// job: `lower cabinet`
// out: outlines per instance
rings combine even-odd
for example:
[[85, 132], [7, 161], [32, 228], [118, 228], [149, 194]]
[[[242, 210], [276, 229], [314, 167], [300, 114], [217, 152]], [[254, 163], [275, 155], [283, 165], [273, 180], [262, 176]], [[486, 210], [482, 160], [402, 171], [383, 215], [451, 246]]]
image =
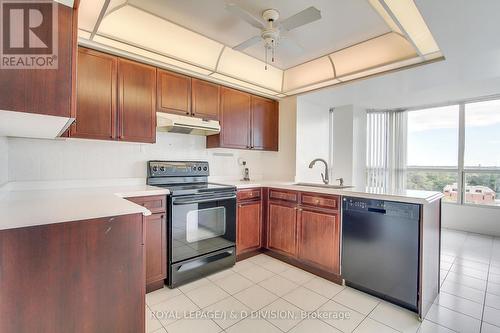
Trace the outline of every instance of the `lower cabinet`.
[[306, 209], [300, 209], [298, 219], [298, 258], [311, 264], [316, 265], [326, 270], [333, 272], [339, 272], [340, 244], [340, 226], [339, 215], [335, 213], [327, 213]]
[[297, 216], [297, 207], [295, 206], [285, 204], [270, 202], [268, 212], [269, 216], [268, 227], [268, 234], [267, 245], [269, 249], [278, 251], [288, 255], [295, 256], [296, 254]]
[[163, 287], [163, 281], [166, 277], [167, 273], [166, 272], [167, 267], [166, 248], [167, 243], [166, 238], [166, 221], [165, 214], [153, 214], [144, 218], [145, 239], [146, 259], [146, 279], [147, 289], [157, 289], [153, 286], [160, 283], [160, 287]]
[[262, 214], [262, 205], [259, 199], [259, 201], [243, 203], [238, 204], [238, 210], [237, 219], [238, 223], [237, 232], [237, 254], [259, 249], [261, 246], [262, 220], [261, 216]]
[[274, 189], [270, 189], [267, 216], [267, 243], [266, 248], [291, 260], [292, 263], [326, 273], [330, 276], [339, 277], [340, 271], [340, 223], [338, 205], [340, 200], [338, 196]]

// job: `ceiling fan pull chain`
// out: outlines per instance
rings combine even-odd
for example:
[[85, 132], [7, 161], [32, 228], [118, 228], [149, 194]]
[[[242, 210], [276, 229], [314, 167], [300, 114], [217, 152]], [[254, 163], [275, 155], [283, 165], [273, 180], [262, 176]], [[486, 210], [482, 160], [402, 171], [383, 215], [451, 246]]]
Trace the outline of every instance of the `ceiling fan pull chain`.
[[275, 55], [275, 49], [276, 47], [274, 39], [272, 41], [272, 63], [274, 63]]
[[265, 46], [265, 70], [267, 70], [268, 58], [268, 48], [266, 44]]

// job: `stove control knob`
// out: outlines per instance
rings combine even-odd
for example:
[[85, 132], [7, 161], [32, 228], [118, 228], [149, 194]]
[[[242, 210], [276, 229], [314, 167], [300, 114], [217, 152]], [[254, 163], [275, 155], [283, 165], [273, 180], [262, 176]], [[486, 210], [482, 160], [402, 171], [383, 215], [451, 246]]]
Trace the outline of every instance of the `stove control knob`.
[[153, 166], [152, 170], [154, 171], [152, 172], [157, 172], [158, 171], [158, 167], [157, 166]]
[[203, 166], [203, 170], [206, 171], [209, 169], [205, 166], [204, 168]]
[[160, 169], [160, 171], [164, 172], [165, 171], [165, 167], [163, 166], [161, 166]]
[[200, 166], [198, 166], [198, 171], [201, 171], [202, 169], [202, 167]]
[[197, 171], [195, 170], [197, 169], [195, 165], [192, 167], [193, 171]]

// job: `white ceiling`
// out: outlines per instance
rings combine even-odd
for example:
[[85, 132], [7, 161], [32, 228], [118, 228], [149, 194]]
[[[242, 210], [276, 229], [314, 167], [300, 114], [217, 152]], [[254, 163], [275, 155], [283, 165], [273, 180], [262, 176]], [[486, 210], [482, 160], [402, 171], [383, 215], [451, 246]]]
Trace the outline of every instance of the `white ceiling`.
[[[312, 5], [321, 11], [322, 19], [289, 32], [289, 36], [304, 47], [303, 51], [282, 48], [278, 52], [275, 66], [282, 69], [286, 69], [345, 47], [368, 39], [389, 32], [389, 27], [366, 0], [226, 0], [128, 0], [131, 4], [231, 47], [235, 46], [249, 38], [260, 34], [259, 30], [253, 27], [225, 10], [225, 4], [230, 1], [239, 5], [257, 16], [265, 9], [273, 8], [279, 11], [283, 20]], [[244, 52], [260, 60], [264, 60], [264, 49], [263, 44], [259, 44], [245, 50]]]
[[332, 87], [305, 94], [301, 97], [325, 105], [325, 110], [333, 106], [353, 104], [368, 108], [396, 108], [426, 105], [500, 94], [500, 43], [498, 37], [500, 22], [497, 15], [500, 11], [500, 0], [480, 0], [476, 1], [464, 0], [415, 0], [418, 7], [441, 49], [446, 56], [447, 60], [398, 72]]

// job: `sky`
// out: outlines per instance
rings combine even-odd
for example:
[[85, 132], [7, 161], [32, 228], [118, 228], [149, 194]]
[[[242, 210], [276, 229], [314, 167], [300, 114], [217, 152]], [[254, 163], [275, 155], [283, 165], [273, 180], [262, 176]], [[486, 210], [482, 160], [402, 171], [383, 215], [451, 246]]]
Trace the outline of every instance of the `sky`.
[[[457, 166], [458, 156], [458, 128], [459, 106], [449, 106], [408, 112], [408, 165], [423, 166]], [[465, 166], [475, 167], [479, 166], [500, 167], [500, 100], [466, 104], [465, 160]]]

